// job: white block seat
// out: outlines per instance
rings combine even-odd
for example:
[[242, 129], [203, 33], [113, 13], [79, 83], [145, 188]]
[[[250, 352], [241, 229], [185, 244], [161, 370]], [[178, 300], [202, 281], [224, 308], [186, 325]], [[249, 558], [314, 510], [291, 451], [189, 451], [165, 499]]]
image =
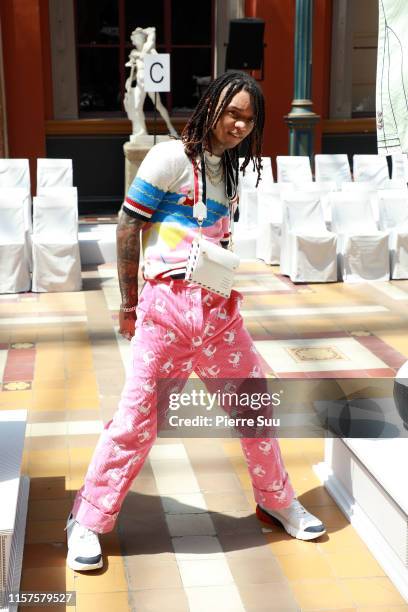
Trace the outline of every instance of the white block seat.
[[355, 154], [353, 157], [353, 173], [354, 181], [358, 182], [363, 181], [372, 182], [376, 189], [381, 189], [390, 178], [386, 156], [378, 155], [365, 155]]
[[[16, 293], [29, 291], [31, 284], [29, 265], [29, 261], [27, 255], [26, 236], [24, 220], [24, 199], [26, 192], [24, 188], [12, 190], [15, 193], [13, 199], [8, 195], [4, 195], [2, 190], [0, 190], [0, 293]], [[20, 193], [20, 198], [16, 193]]]
[[304, 182], [312, 182], [313, 178], [310, 164], [310, 160], [308, 156], [276, 156], [277, 168], [277, 178], [278, 182], [289, 182], [293, 183]]
[[332, 211], [332, 231], [336, 233], [338, 237], [339, 270], [341, 278], [346, 282], [380, 281], [389, 280], [390, 272], [388, 249], [388, 233], [378, 230], [371, 206], [369, 194], [365, 193], [353, 193], [338, 192], [329, 194]]
[[389, 243], [390, 261], [391, 279], [408, 279], [408, 190], [378, 190], [378, 196], [380, 219], [380, 229], [389, 233]]
[[317, 154], [315, 157], [315, 178], [316, 182], [321, 182], [334, 181], [339, 190], [341, 183], [351, 181], [351, 172], [347, 154]]
[[32, 291], [37, 292], [77, 291], [81, 289], [81, 266], [78, 239], [78, 214], [75, 198], [38, 196], [34, 198], [33, 219], [33, 272]]
[[293, 192], [293, 185], [290, 183], [274, 183], [269, 189], [258, 193], [258, 231], [256, 247], [256, 258], [263, 260], [268, 265], [280, 264], [282, 217], [282, 194], [286, 192]]
[[336, 235], [328, 231], [325, 224], [323, 210], [319, 198], [312, 194], [302, 194], [294, 193], [284, 195], [283, 202], [283, 216], [281, 262], [281, 272], [289, 276], [292, 282], [337, 282], [337, 239]]
[[39, 158], [41, 159], [37, 159], [37, 195], [42, 195], [43, 188], [50, 187], [73, 187], [73, 176], [72, 159]]

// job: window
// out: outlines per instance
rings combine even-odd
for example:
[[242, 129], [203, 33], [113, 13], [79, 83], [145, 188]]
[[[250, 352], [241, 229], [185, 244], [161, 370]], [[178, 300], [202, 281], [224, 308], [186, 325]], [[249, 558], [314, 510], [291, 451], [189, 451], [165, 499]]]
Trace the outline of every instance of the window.
[[[163, 101], [171, 114], [189, 112], [195, 106], [207, 77], [213, 77], [214, 19], [214, 0], [201, 0], [198, 4], [187, 0], [149, 0], [143, 3], [138, 0], [75, 0], [79, 104], [79, 117], [104, 116], [124, 116], [123, 99], [128, 69], [125, 65], [132, 47], [130, 39], [131, 32], [137, 27], [156, 26], [156, 48], [158, 52], [171, 53], [171, 73], [172, 91], [162, 95]], [[147, 97], [145, 111], [151, 110], [152, 106]]]

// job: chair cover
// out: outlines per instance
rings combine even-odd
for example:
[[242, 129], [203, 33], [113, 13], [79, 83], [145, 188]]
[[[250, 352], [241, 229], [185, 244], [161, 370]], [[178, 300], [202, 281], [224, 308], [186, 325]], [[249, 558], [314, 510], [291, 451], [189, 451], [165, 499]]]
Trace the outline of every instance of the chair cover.
[[30, 282], [29, 263], [27, 257], [27, 253], [24, 220], [24, 199], [26, 192], [24, 188], [13, 190], [21, 193], [20, 198], [17, 195], [13, 200], [8, 196], [3, 196], [3, 190], [0, 191], [0, 293], [14, 293], [28, 291], [30, 288]]
[[[24, 193], [24, 200], [23, 204], [24, 212], [24, 220], [26, 239], [26, 250], [29, 261], [31, 261], [31, 243], [32, 221], [32, 211], [31, 192], [29, 159], [0, 159], [0, 191], [5, 197], [14, 199], [15, 197], [20, 198], [20, 194]], [[14, 189], [21, 189], [20, 193], [9, 191]]]
[[[25, 241], [25, 256], [29, 266], [30, 272], [32, 268], [32, 249], [31, 244], [32, 222], [32, 212], [30, 190], [25, 185], [20, 187], [4, 187], [0, 188], [0, 194], [3, 202], [7, 202], [11, 205], [17, 205], [22, 207], [23, 211]], [[26, 161], [24, 160], [13, 160], [16, 161]]]
[[341, 191], [356, 194], [365, 194], [369, 197], [373, 215], [377, 224], [379, 220], [378, 202], [376, 193], [377, 189], [374, 183], [367, 181], [361, 181], [359, 182], [346, 182], [342, 183], [341, 187]]
[[294, 183], [303, 182], [310, 182], [313, 180], [309, 156], [276, 156], [277, 168], [277, 176], [278, 182], [290, 182]]
[[406, 185], [408, 182], [408, 158], [407, 154], [400, 153], [392, 154], [392, 180], [398, 180], [403, 181]]
[[[271, 157], [262, 157], [262, 164], [263, 168], [261, 176], [261, 181], [259, 182], [258, 189], [267, 190], [274, 184], [274, 180], [271, 161]], [[239, 182], [241, 187], [245, 189], [256, 189], [257, 173], [253, 168], [253, 164], [250, 162], [245, 169], [245, 175], [241, 170], [239, 173]], [[240, 168], [244, 160], [244, 158], [240, 157], [239, 162]]]
[[337, 192], [329, 194], [332, 211], [332, 229], [338, 236], [339, 265], [342, 278], [345, 282], [360, 282], [366, 280], [389, 280], [388, 236], [387, 232], [378, 231], [376, 222], [374, 218], [369, 195], [365, 193], [355, 193]]
[[[240, 234], [248, 230], [256, 230], [258, 214], [257, 212], [258, 202], [257, 194], [261, 192], [269, 190], [274, 184], [271, 161], [270, 157], [263, 157], [262, 160], [263, 169], [260, 182], [256, 188], [257, 176], [256, 172], [251, 161], [245, 169], [245, 174], [239, 171], [239, 197], [240, 219], [237, 230]], [[244, 158], [239, 158], [239, 165], [242, 165]]]
[[376, 189], [381, 189], [385, 183], [390, 178], [386, 156], [374, 155], [363, 155], [355, 154], [353, 157], [353, 175], [356, 182], [365, 181], [372, 182]]
[[30, 194], [31, 190], [30, 183], [30, 176], [29, 163], [28, 159], [0, 159], [0, 188], [24, 188]]
[[327, 226], [329, 226], [331, 222], [331, 211], [327, 196], [330, 193], [337, 190], [337, 185], [335, 181], [325, 181], [321, 182], [307, 182], [297, 183], [295, 186], [296, 191], [311, 194], [313, 194], [319, 198], [322, 205], [324, 216], [325, 221]]
[[408, 279], [408, 190], [378, 190], [378, 196], [380, 215], [380, 229], [389, 232], [389, 243], [391, 274], [392, 279]]
[[41, 292], [64, 291], [76, 291], [81, 289], [81, 269], [78, 239], [78, 213], [75, 199], [71, 197], [38, 196], [34, 200], [33, 237], [33, 291]]
[[330, 282], [337, 281], [337, 250], [336, 245], [337, 239], [335, 235], [327, 230], [324, 219], [323, 210], [319, 198], [312, 194], [304, 194], [295, 193], [283, 195], [283, 216], [281, 262], [281, 272], [289, 276], [293, 282]]
[[341, 183], [347, 181], [351, 181], [351, 172], [347, 154], [317, 154], [315, 157], [315, 178], [316, 182], [323, 182], [332, 181], [336, 183], [337, 188], [340, 188]]
[[37, 195], [42, 195], [43, 188], [48, 187], [73, 187], [73, 178], [72, 159], [60, 159], [46, 158], [46, 159], [37, 159]]
[[402, 179], [395, 178], [391, 179], [388, 179], [390, 180], [384, 182], [382, 189], [387, 190], [403, 190], [408, 191], [407, 182]]
[[260, 191], [258, 194], [258, 232], [256, 248], [256, 257], [261, 260], [270, 265], [279, 264], [280, 260], [282, 217], [282, 193], [293, 192], [293, 185], [290, 183], [275, 183], [266, 191]]

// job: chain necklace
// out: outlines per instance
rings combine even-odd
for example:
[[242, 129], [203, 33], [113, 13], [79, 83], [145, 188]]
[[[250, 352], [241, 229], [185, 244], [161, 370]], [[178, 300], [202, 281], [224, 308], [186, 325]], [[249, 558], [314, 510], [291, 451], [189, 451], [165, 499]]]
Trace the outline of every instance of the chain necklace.
[[206, 174], [209, 180], [213, 186], [217, 186], [223, 181], [224, 177], [224, 172], [223, 159], [221, 158], [216, 162], [212, 161], [206, 153], [204, 157], [205, 163]]

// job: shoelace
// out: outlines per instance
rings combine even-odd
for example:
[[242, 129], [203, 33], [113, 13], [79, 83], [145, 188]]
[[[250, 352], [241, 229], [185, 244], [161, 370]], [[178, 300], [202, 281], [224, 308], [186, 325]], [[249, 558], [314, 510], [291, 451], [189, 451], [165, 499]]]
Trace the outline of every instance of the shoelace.
[[80, 526], [81, 530], [79, 536], [80, 539], [90, 541], [94, 541], [96, 540], [96, 536], [94, 532], [87, 528], [82, 526]]
[[308, 513], [302, 505], [297, 499], [294, 499], [292, 503], [292, 510], [294, 511], [296, 515], [300, 517], [308, 515]]
[[[79, 534], [79, 538], [85, 540], [92, 541], [90, 540], [95, 540], [96, 536], [96, 534], [91, 530], [78, 523]], [[68, 520], [65, 528], [63, 529], [66, 531], [76, 522], [77, 522], [73, 516], [71, 516]]]
[[75, 523], [75, 519], [71, 514], [64, 529], [64, 531], [66, 531]]

